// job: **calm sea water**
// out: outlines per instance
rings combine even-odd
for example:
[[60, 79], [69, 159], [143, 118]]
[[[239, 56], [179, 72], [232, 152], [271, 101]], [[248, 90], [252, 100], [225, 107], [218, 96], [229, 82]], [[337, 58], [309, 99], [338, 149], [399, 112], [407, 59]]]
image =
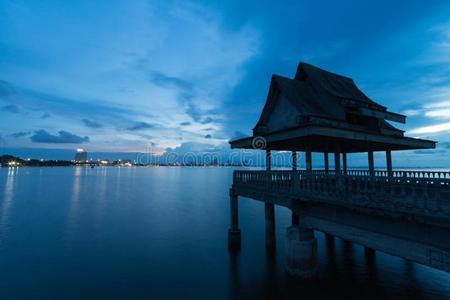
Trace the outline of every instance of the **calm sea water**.
[[0, 299], [252, 299], [316, 299], [320, 297], [347, 298], [437, 299], [450, 297], [450, 274], [435, 270], [378, 252], [374, 257], [365, 257], [363, 247], [336, 239], [334, 244], [327, 243], [321, 233], [316, 233], [319, 244], [320, 278], [315, 282], [301, 283], [291, 280], [284, 272], [284, 232], [290, 221], [288, 209], [277, 208], [276, 215], [277, 238], [277, 252], [273, 255], [266, 253], [264, 241], [264, 205], [256, 201], [240, 198], [240, 225], [243, 235], [242, 248], [238, 255], [229, 253], [227, 246], [227, 230], [229, 226], [229, 212], [228, 191], [232, 178], [232, 168], [71, 168], [40, 168], [0, 169]]

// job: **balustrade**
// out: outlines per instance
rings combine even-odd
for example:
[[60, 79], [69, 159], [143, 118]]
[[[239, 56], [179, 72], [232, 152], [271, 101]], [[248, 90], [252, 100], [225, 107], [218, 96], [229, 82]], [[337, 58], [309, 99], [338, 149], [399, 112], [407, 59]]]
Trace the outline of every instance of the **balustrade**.
[[262, 189], [269, 192], [284, 193], [295, 197], [308, 199], [319, 199], [326, 202], [346, 202], [351, 201], [356, 204], [384, 207], [394, 207], [399, 210], [407, 209], [425, 212], [439, 212], [442, 216], [450, 217], [450, 172], [424, 171], [393, 171], [392, 176], [388, 176], [388, 171], [375, 171], [374, 176], [370, 176], [369, 170], [347, 170], [347, 174], [339, 173], [329, 169], [328, 175], [324, 170], [314, 170], [310, 173], [304, 170], [296, 171], [273, 170], [269, 171], [239, 171], [234, 172], [234, 184], [237, 188], [242, 187], [254, 189]]

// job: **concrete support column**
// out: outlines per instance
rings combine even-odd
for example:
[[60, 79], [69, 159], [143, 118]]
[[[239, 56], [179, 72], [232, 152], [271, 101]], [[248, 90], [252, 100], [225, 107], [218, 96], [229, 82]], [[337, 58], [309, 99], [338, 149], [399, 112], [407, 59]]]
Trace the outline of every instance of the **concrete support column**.
[[333, 244], [334, 242], [334, 236], [330, 234], [326, 233], [325, 234], [325, 239], [327, 244]]
[[347, 153], [343, 152], [345, 153], [342, 153], [342, 158], [343, 170], [343, 174], [346, 175], [347, 175]]
[[269, 248], [274, 248], [276, 247], [275, 226], [275, 208], [273, 203], [271, 203], [265, 202], [265, 225], [266, 247]]
[[297, 170], [297, 153], [296, 151], [292, 151], [292, 157], [291, 155], [292, 161], [292, 170], [295, 171]]
[[266, 170], [269, 171], [271, 170], [271, 151], [268, 149], [266, 149]]
[[368, 158], [369, 172], [370, 176], [374, 176], [375, 175], [374, 164], [374, 155], [373, 151], [369, 151], [368, 154]]
[[328, 174], [329, 172], [329, 156], [328, 152], [324, 152], [324, 165], [325, 173]]
[[236, 190], [230, 189], [230, 204], [231, 222], [231, 226], [229, 230], [228, 231], [228, 244], [231, 249], [239, 249], [241, 244], [241, 232], [239, 228], [238, 219], [238, 197], [235, 191]]
[[306, 151], [305, 153], [306, 167], [306, 171], [308, 172], [312, 171], [312, 152], [310, 151]]
[[285, 257], [286, 263], [285, 268], [287, 273], [292, 276], [301, 279], [314, 279], [317, 275], [317, 241], [314, 235], [314, 230], [305, 227], [301, 225], [293, 225], [287, 228], [285, 243], [286, 253]]
[[334, 160], [336, 175], [340, 175], [341, 168], [340, 165], [340, 154], [339, 152], [335, 152], [334, 155]]
[[366, 258], [369, 257], [374, 257], [375, 253], [375, 250], [371, 248], [367, 247], [364, 247], [364, 251]]
[[290, 224], [294, 225], [298, 225], [299, 223], [299, 216], [293, 209], [292, 211], [292, 223]]
[[393, 175], [392, 158], [391, 152], [392, 151], [388, 150], [386, 152], [386, 160], [388, 176], [391, 177]]

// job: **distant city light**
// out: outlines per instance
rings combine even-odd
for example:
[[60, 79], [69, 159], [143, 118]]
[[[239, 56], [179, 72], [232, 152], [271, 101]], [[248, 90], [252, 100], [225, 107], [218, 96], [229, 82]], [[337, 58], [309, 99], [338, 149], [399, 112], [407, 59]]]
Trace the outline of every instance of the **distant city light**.
[[77, 147], [74, 160], [77, 162], [84, 163], [88, 161], [87, 153], [88, 152], [84, 150], [86, 149], [78, 148]]
[[8, 166], [13, 167], [18, 166], [16, 165], [20, 165], [15, 161], [9, 161], [8, 164]]

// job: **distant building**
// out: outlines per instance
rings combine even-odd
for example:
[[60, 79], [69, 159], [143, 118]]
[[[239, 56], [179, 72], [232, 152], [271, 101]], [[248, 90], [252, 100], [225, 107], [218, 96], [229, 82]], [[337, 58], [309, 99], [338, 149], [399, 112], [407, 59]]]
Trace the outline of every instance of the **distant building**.
[[75, 158], [74, 160], [77, 162], [86, 162], [87, 160], [87, 151], [83, 150], [85, 149], [78, 148], [76, 151]]

